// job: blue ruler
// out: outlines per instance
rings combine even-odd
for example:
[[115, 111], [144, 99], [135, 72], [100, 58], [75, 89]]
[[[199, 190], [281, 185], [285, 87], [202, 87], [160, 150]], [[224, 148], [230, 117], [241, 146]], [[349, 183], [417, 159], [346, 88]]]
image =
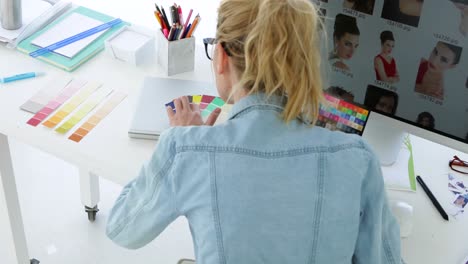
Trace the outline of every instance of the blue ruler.
[[108, 22], [90, 29], [70, 37], [50, 45], [46, 47], [42, 48], [28, 54], [32, 57], [35, 58], [57, 49], [65, 46], [82, 39], [102, 31], [112, 27], [121, 23], [123, 21], [119, 18], [118, 18]]

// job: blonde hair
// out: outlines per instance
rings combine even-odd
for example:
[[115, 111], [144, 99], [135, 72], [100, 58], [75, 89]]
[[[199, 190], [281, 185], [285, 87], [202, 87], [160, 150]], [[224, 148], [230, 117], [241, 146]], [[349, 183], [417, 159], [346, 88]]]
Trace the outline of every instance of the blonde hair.
[[274, 95], [285, 96], [287, 100], [282, 116], [283, 120], [287, 122], [298, 118], [314, 124], [317, 119], [320, 103], [323, 97], [322, 88], [320, 45], [319, 29], [321, 25], [321, 21], [314, 5], [308, 0], [223, 0], [218, 10], [217, 41], [221, 43], [231, 59], [234, 66], [239, 74], [240, 81], [237, 88], [241, 87], [248, 90], [249, 94], [261, 92], [269, 96]]

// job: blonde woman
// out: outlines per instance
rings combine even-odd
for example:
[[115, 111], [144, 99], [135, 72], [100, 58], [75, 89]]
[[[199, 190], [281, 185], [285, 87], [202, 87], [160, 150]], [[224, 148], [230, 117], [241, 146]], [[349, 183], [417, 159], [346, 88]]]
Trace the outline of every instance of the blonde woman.
[[[167, 110], [173, 127], [162, 134], [152, 158], [142, 168], [137, 178], [126, 186], [112, 209], [107, 226], [107, 235], [119, 245], [129, 248], [139, 248], [154, 240], [176, 217], [185, 216], [191, 227], [197, 264], [322, 263], [345, 264], [356, 263], [400, 263], [399, 227], [389, 209], [379, 163], [373, 153], [361, 138], [312, 126], [316, 119], [322, 95], [317, 9], [307, 0], [223, 0], [219, 8], [217, 30], [212, 59], [217, 88], [221, 97], [234, 104], [229, 120], [218, 126], [203, 125], [198, 111], [191, 108], [186, 97], [175, 99], [177, 113]], [[217, 118], [213, 114], [210, 124]]]

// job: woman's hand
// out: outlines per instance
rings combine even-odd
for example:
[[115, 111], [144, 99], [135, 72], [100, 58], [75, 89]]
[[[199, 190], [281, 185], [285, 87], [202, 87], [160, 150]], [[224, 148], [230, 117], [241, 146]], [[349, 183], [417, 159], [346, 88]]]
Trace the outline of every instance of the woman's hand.
[[218, 117], [221, 110], [220, 108], [215, 109], [210, 115], [205, 123], [203, 122], [198, 104], [190, 104], [187, 97], [183, 96], [174, 100], [176, 112], [174, 112], [170, 106], [166, 107], [167, 112], [170, 122], [170, 126], [196, 126], [207, 125], [212, 126], [216, 121]]

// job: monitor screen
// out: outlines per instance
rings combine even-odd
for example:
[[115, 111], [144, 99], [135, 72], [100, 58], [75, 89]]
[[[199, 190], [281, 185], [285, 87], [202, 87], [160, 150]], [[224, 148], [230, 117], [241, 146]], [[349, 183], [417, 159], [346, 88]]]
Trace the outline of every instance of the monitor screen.
[[426, 129], [462, 142], [468, 142], [468, 17], [465, 12], [468, 8], [468, 0], [407, 1], [399, 0], [339, 0], [335, 1], [313, 0], [318, 7], [319, 15], [322, 15], [327, 36], [322, 47], [325, 64], [330, 66], [329, 84], [325, 89], [329, 94], [353, 104], [363, 105], [368, 109], [385, 115], [406, 123]]

